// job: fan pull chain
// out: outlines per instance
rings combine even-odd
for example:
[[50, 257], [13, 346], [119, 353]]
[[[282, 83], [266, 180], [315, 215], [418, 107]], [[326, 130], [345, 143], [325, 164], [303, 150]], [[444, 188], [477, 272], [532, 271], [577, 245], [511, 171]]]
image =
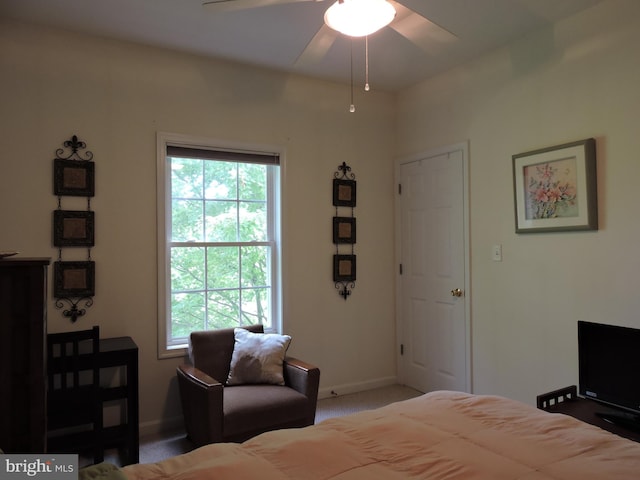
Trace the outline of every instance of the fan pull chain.
[[351, 101], [349, 110], [351, 113], [355, 112], [354, 95], [353, 66], [353, 40], [351, 40], [350, 45], [351, 43], [350, 62], [350, 97]]
[[370, 90], [369, 79], [369, 55], [368, 40], [368, 36], [365, 36], [365, 83], [364, 90], [368, 92]]

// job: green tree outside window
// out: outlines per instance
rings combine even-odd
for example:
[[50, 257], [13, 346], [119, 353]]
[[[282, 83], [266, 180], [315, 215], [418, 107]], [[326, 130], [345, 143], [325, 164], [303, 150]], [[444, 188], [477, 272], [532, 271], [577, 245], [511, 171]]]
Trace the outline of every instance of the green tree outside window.
[[191, 331], [233, 327], [261, 323], [267, 328], [272, 327], [272, 256], [274, 252], [273, 230], [269, 226], [269, 170], [273, 165], [169, 156], [170, 173], [171, 209], [168, 247], [170, 251], [170, 339], [186, 339]]

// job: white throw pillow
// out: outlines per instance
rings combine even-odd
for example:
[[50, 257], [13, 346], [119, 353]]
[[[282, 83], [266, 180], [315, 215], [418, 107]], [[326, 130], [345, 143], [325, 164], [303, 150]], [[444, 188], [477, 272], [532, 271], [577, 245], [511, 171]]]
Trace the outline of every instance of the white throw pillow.
[[291, 336], [266, 333], [254, 333], [242, 328], [234, 328], [235, 341], [229, 374], [227, 380], [227, 385], [255, 384], [269, 384], [284, 385], [283, 368], [283, 361], [291, 340]]

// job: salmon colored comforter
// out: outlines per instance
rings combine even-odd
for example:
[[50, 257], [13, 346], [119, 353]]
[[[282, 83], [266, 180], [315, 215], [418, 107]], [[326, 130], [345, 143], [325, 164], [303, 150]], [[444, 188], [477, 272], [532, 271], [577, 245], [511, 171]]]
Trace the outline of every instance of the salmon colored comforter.
[[640, 479], [640, 445], [564, 415], [547, 413], [515, 401], [499, 397], [439, 391], [374, 410], [328, 420], [311, 427], [268, 432], [241, 444], [213, 444], [157, 463], [126, 466], [122, 470], [129, 480], [165, 479], [186, 480], [224, 479], [297, 480], [393, 480], [397, 479], [460, 480], [585, 480]]

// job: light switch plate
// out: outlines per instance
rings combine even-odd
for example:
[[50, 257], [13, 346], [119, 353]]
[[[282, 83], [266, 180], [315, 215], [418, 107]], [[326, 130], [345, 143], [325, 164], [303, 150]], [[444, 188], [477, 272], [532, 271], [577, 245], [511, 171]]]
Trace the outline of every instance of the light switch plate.
[[492, 246], [492, 260], [497, 262], [502, 261], [502, 248], [501, 244], [496, 244]]

